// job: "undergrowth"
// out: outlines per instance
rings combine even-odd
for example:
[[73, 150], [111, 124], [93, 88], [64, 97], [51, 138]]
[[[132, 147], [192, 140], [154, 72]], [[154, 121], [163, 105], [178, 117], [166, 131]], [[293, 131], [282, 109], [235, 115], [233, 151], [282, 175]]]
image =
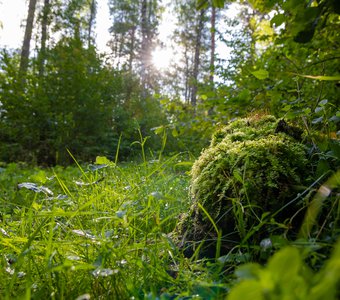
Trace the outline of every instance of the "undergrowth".
[[146, 295], [160, 294], [176, 285], [184, 284], [186, 274], [178, 275], [179, 265], [186, 261], [178, 261], [178, 254], [167, 235], [174, 228], [178, 215], [188, 207], [187, 198], [188, 177], [185, 172], [186, 164], [182, 160], [187, 158], [182, 154], [166, 160], [139, 164], [129, 163], [119, 165], [109, 162], [105, 164], [95, 164], [83, 167], [65, 169], [58, 167], [50, 170], [22, 168], [19, 164], [11, 164], [1, 168], [0, 179], [1, 196], [0, 235], [1, 270], [0, 299], [13, 299], [21, 297], [28, 299], [75, 299], [83, 294], [82, 300], [90, 297], [94, 299], [127, 299], [131, 297], [142, 298]]
[[[319, 295], [327, 295], [329, 299], [336, 299], [338, 278], [340, 267], [339, 244], [334, 251], [335, 237], [327, 235], [327, 226], [337, 226], [339, 220], [327, 221], [325, 226], [313, 226], [320, 209], [326, 203], [332, 213], [339, 217], [339, 201], [334, 192], [339, 186], [340, 173], [335, 174], [332, 183], [324, 183], [329, 192], [326, 196], [321, 191], [315, 201], [300, 238], [289, 246], [285, 239], [268, 241], [260, 246], [265, 257], [263, 266], [251, 263], [247, 251], [232, 251], [227, 255], [210, 259], [184, 256], [174, 243], [171, 235], [181, 214], [188, 211], [191, 204], [188, 196], [189, 172], [194, 159], [187, 154], [179, 154], [169, 158], [162, 157], [148, 162], [143, 155], [142, 163], [124, 163], [112, 162], [104, 157], [98, 157], [94, 164], [65, 168], [41, 169], [18, 164], [2, 165], [0, 172], [0, 299], [205, 299], [267, 299], [263, 295], [268, 294], [271, 299], [306, 299], [324, 299]], [[301, 292], [295, 292], [296, 286], [292, 283], [286, 290], [287, 279], [302, 284]], [[289, 278], [282, 280], [287, 262], [291, 264]]]

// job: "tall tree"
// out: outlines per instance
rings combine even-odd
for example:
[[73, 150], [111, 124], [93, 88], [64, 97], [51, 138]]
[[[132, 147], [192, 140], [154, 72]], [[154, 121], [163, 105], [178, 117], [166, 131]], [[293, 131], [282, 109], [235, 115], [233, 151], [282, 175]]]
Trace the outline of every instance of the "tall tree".
[[113, 24], [110, 30], [113, 36], [111, 43], [111, 47], [113, 51], [116, 65], [126, 68], [130, 71], [136, 71], [140, 74], [141, 82], [145, 92], [154, 88], [154, 76], [152, 64], [152, 52], [157, 36], [157, 32], [159, 21], [159, 3], [155, 0], [109, 0], [110, 12], [113, 19]]
[[40, 78], [43, 75], [46, 56], [46, 51], [47, 35], [47, 31], [49, 19], [50, 9], [50, 0], [44, 0], [44, 4], [42, 13], [41, 22], [41, 46], [39, 56], [39, 74]]
[[158, 4], [156, 0], [142, 0], [141, 5], [140, 27], [141, 35], [140, 63], [141, 71], [141, 80], [143, 91], [144, 97], [146, 96], [146, 92], [150, 90], [155, 88], [153, 83], [154, 71], [152, 63], [152, 51], [155, 45], [155, 39], [157, 35], [157, 29], [159, 21], [158, 10]]
[[211, 11], [211, 26], [210, 30], [211, 34], [210, 57], [210, 74], [209, 78], [211, 86], [213, 87], [214, 81], [215, 61], [215, 56], [216, 46], [215, 42], [216, 32], [216, 7], [212, 6]]
[[195, 51], [194, 58], [193, 73], [191, 83], [192, 83], [191, 90], [191, 106], [195, 106], [197, 102], [198, 78], [199, 72], [200, 58], [202, 41], [202, 37], [204, 25], [205, 10], [203, 8], [199, 13], [198, 17], [196, 30]]
[[20, 72], [22, 76], [25, 76], [27, 72], [29, 62], [30, 46], [32, 34], [34, 18], [35, 16], [35, 12], [37, 0], [30, 0], [29, 2], [27, 19], [26, 20], [24, 39], [21, 52], [20, 67]]
[[[196, 8], [196, 1], [191, 0], [183, 4], [183, 1], [177, 0], [174, 4], [174, 14], [176, 14], [176, 28], [173, 34], [173, 40], [175, 41], [178, 54], [176, 59], [177, 63], [173, 76], [180, 77], [181, 81], [178, 83], [181, 85], [172, 89], [180, 91], [180, 95], [188, 105], [193, 102], [195, 106], [197, 96], [198, 84], [203, 77], [209, 75], [208, 70], [209, 70], [208, 51], [210, 41], [206, 24], [208, 20], [206, 11], [198, 11]], [[177, 85], [177, 81], [172, 81]]]
[[120, 66], [127, 67], [130, 72], [132, 72], [133, 65], [136, 63], [137, 55], [140, 45], [140, 40], [138, 36], [139, 26], [139, 0], [130, 1], [114, 0], [109, 1], [110, 14], [111, 14], [113, 23], [110, 31], [113, 37], [109, 43], [113, 53], [115, 66]]
[[95, 0], [91, 0], [90, 5], [90, 14], [88, 28], [88, 48], [90, 47], [93, 41], [92, 33], [95, 20], [96, 14], [97, 1]]
[[141, 65], [141, 79], [143, 90], [145, 93], [147, 87], [147, 83], [148, 79], [147, 80], [149, 64], [151, 60], [149, 46], [150, 48], [150, 34], [148, 20], [148, 1], [146, 0], [142, 0], [141, 7], [141, 37], [142, 35], [141, 44], [141, 51], [140, 55]]

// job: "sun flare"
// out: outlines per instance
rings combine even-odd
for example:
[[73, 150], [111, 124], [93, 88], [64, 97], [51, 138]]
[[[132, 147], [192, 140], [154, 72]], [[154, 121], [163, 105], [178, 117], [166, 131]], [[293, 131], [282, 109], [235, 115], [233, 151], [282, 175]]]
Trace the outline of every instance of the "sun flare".
[[152, 60], [153, 64], [157, 69], [162, 70], [167, 69], [170, 65], [174, 57], [173, 51], [169, 49], [156, 48], [153, 52], [152, 55]]

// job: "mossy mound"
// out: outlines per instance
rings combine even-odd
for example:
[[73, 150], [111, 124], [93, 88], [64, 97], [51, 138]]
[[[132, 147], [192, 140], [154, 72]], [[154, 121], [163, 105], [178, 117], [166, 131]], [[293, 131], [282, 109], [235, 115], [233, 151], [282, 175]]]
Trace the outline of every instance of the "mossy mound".
[[[221, 231], [222, 241], [222, 249], [227, 251], [237, 244], [243, 241], [258, 243], [271, 230], [282, 230], [283, 225], [272, 228], [266, 228], [264, 216], [274, 224], [287, 222], [303, 205], [299, 199], [288, 205], [285, 205], [297, 196], [299, 187], [307, 184], [310, 170], [306, 147], [300, 142], [301, 130], [271, 116], [263, 116], [237, 120], [214, 134], [210, 146], [202, 152], [198, 160], [194, 163], [191, 173], [192, 177], [190, 191], [192, 203], [190, 211], [183, 215], [175, 231], [174, 236], [180, 246], [189, 248], [190, 252], [203, 241], [208, 250], [214, 249], [217, 237], [217, 229]], [[279, 232], [270, 232], [276, 234]]]

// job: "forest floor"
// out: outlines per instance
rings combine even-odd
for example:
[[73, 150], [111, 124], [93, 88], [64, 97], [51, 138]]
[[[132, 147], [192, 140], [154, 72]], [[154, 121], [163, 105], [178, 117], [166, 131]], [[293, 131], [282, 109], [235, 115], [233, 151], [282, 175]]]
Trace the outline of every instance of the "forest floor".
[[[3, 165], [0, 170], [0, 299], [199, 299], [224, 299], [229, 293], [229, 299], [264, 299], [261, 294], [264, 289], [281, 300], [289, 294], [291, 299], [335, 299], [340, 253], [339, 244], [332, 257], [322, 257], [329, 262], [320, 271], [309, 270], [305, 265], [303, 253], [293, 246], [286, 246], [269, 260], [268, 266], [264, 267], [251, 262], [245, 250], [238, 248], [229, 255], [212, 260], [196, 257], [186, 258], [173, 242], [170, 235], [181, 213], [187, 212], [190, 206], [188, 191], [190, 180], [189, 172], [193, 161], [188, 154], [179, 154], [172, 157], [136, 163], [115, 164], [103, 158], [97, 159], [97, 164], [79, 165], [65, 168], [61, 167], [46, 169], [25, 166], [19, 163]], [[320, 254], [310, 244], [302, 249], [316, 260]], [[239, 289], [233, 288], [241, 278], [245, 279]]]

